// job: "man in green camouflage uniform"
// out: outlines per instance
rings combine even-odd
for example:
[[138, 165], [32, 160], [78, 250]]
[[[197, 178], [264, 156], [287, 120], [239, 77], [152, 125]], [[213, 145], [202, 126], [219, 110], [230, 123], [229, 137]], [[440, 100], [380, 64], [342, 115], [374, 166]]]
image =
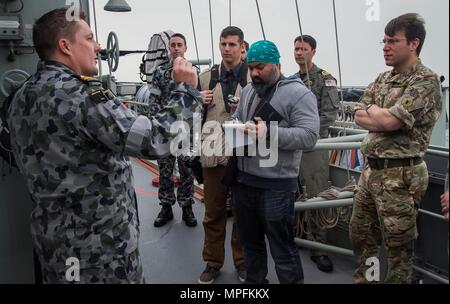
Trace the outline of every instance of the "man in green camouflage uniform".
[[[67, 283], [71, 281], [85, 283], [143, 283], [143, 273], [138, 249], [139, 227], [136, 196], [133, 186], [132, 168], [128, 156], [144, 156], [150, 159], [170, 154], [170, 125], [181, 118], [192, 126], [193, 112], [201, 111], [201, 97], [195, 87], [197, 82], [196, 73], [188, 62], [180, 58], [174, 64], [174, 77], [179, 83], [168, 106], [152, 119], [136, 115], [125, 107], [109, 90], [103, 90], [98, 80], [80, 75], [97, 75], [96, 59], [100, 48], [83, 16], [79, 21], [67, 21], [66, 16], [67, 9], [57, 9], [46, 14], [36, 21], [33, 30], [33, 41], [41, 61], [35, 74], [16, 93], [9, 109], [9, 124], [14, 153], [21, 172], [25, 176], [34, 204], [31, 216], [31, 231], [35, 249], [42, 267], [43, 279], [45, 283]], [[79, 278], [69, 276], [77, 272], [73, 265], [79, 266]], [[68, 262], [77, 259], [79, 265]]]
[[[173, 219], [172, 205], [177, 201], [182, 209], [182, 218], [185, 222], [187, 226], [192, 227], [196, 226], [197, 222], [192, 210], [194, 186], [194, 177], [192, 171], [187, 164], [188, 158], [181, 155], [177, 157], [173, 155], [168, 155], [170, 156], [158, 159], [158, 164], [160, 172], [159, 179], [160, 183], [158, 195], [162, 208], [154, 223], [154, 227], [160, 227], [164, 225], [169, 221]], [[149, 90], [149, 115], [154, 116], [169, 103], [172, 91], [176, 89], [177, 85], [172, 76], [172, 60], [178, 57], [183, 57], [187, 49], [185, 37], [179, 33], [174, 33], [169, 40], [169, 51], [171, 59], [169, 63], [160, 66], [155, 70]], [[180, 176], [180, 184], [177, 191], [177, 195], [175, 198], [173, 175], [176, 160], [178, 161], [178, 165]]]
[[[316, 51], [317, 43], [315, 39], [308, 35], [295, 37], [294, 44], [294, 51], [295, 59], [301, 70], [292, 77], [300, 77], [305, 84], [316, 95], [320, 121], [320, 138], [327, 138], [329, 134], [329, 128], [334, 122], [336, 118], [339, 103], [336, 79], [326, 71], [316, 66], [312, 61]], [[329, 187], [329, 155], [328, 151], [304, 151], [300, 166], [299, 183], [306, 191], [305, 195], [309, 198], [315, 197], [319, 193], [325, 190]], [[317, 212], [311, 211], [307, 219], [308, 225], [307, 238], [312, 241], [326, 243], [326, 229], [319, 227], [317, 223], [318, 219]], [[329, 272], [333, 271], [333, 264], [325, 252], [318, 250], [310, 250], [311, 258], [316, 264], [319, 270]]]
[[382, 73], [366, 90], [359, 103], [355, 106], [356, 123], [369, 130], [369, 135], [363, 140], [361, 151], [368, 159], [368, 166], [364, 169], [355, 192], [353, 212], [350, 224], [350, 235], [359, 266], [355, 272], [354, 277], [356, 283], [366, 283], [374, 280], [371, 274], [373, 264], [371, 258], [377, 257], [380, 244], [385, 246], [387, 253], [388, 272], [384, 283], [412, 283], [412, 272], [414, 240], [417, 236], [416, 219], [420, 201], [427, 188], [428, 182], [428, 172], [423, 157], [427, 150], [434, 125], [438, 118], [442, 107], [440, 82], [436, 74], [422, 64], [419, 56], [426, 34], [422, 18], [416, 14], [404, 14], [390, 21], [385, 29], [384, 45], [383, 50], [386, 64], [394, 70]]

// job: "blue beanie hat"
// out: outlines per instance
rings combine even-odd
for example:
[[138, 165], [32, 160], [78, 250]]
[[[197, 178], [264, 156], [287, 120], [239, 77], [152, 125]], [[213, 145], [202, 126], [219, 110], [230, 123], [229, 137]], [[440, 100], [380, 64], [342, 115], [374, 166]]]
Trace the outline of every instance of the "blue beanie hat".
[[273, 42], [266, 40], [261, 40], [252, 44], [247, 54], [247, 59], [248, 63], [255, 62], [260, 62], [276, 64], [280, 64], [279, 60], [280, 56], [279, 52], [276, 46]]

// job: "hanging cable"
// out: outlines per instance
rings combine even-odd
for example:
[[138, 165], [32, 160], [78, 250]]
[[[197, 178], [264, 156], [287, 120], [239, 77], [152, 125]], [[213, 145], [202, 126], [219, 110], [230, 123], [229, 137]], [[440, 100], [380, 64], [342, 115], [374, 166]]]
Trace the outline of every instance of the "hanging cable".
[[[95, 1], [93, 1], [92, 8], [93, 6], [94, 22], [95, 35], [97, 42], [98, 44], [99, 42], [99, 40], [97, 28], [97, 21], [96, 10]], [[102, 74], [102, 67], [101, 56], [99, 52], [98, 57], [99, 74], [99, 78], [101, 82]]]
[[190, 12], [192, 26], [194, 39], [195, 49], [196, 49], [197, 63], [198, 64], [200, 63], [199, 56], [197, 41], [195, 29], [194, 22], [193, 13], [192, 9], [191, 2], [192, 1], [188, 0]]
[[[335, 0], [333, 0], [333, 11], [334, 15], [335, 33], [336, 42], [337, 54], [338, 64], [339, 76], [340, 88], [342, 89], [342, 78], [340, 60], [340, 52], [338, 35], [337, 18], [336, 13]], [[342, 90], [341, 92], [341, 100], [343, 99], [342, 94]]]
[[210, 24], [210, 28], [211, 42], [212, 52], [212, 56], [213, 66], [215, 63], [214, 48], [213, 31], [212, 17], [211, 0], [209, 0], [209, 6]]
[[231, 1], [233, 0], [229, 0], [229, 24], [231, 27], [232, 23], [232, 10]]
[[259, 17], [261, 28], [263, 36], [263, 39], [266, 40], [266, 37], [264, 29], [261, 15], [259, 5], [258, 0], [255, 0], [256, 4]]
[[[298, 20], [299, 28], [301, 37], [302, 49], [304, 45], [303, 34], [302, 29], [300, 16], [299, 12], [299, 8], [297, 0], [295, 0], [297, 16]], [[307, 78], [307, 85], [310, 90], [311, 88], [311, 83], [309, 74], [309, 70], [307, 65], [307, 61], [305, 59], [305, 67]], [[302, 50], [301, 50], [302, 52], [304, 51]]]
[[[338, 66], [339, 76], [339, 80], [340, 86], [339, 84], [340, 92], [340, 100], [342, 111], [342, 113], [345, 113], [344, 103], [343, 99], [342, 82], [342, 77], [340, 59], [340, 52], [338, 35], [337, 18], [335, 2], [335, 0], [333, 0], [333, 10], [334, 16], [335, 30], [336, 46], [337, 52]], [[349, 182], [350, 180], [350, 165], [347, 161], [347, 175]], [[344, 137], [346, 134], [346, 126], [344, 123]]]

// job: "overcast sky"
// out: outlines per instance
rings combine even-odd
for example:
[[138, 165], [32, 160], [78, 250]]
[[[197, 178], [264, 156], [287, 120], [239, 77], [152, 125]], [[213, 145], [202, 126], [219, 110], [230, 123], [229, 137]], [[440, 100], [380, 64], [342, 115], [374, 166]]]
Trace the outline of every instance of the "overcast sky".
[[[448, 86], [449, 70], [449, 0], [335, 0], [336, 8], [342, 80], [343, 86], [365, 86], [372, 82], [379, 73], [387, 69], [384, 63], [380, 42], [383, 38], [385, 26], [389, 20], [403, 13], [416, 12], [422, 15], [426, 22], [427, 36], [421, 56], [423, 62], [437, 73], [446, 77], [445, 85]], [[187, 59], [196, 59], [196, 54], [188, 0], [165, 0], [161, 1], [137, 0], [126, 0], [133, 9], [128, 13], [119, 13], [107, 12], [102, 9], [108, 0], [95, 0], [98, 34], [102, 47], [106, 47], [106, 40], [109, 32], [114, 31], [118, 35], [120, 50], [146, 50], [152, 34], [168, 29], [182, 33], [187, 37], [188, 43]], [[317, 53], [314, 59], [316, 64], [332, 73], [339, 81], [336, 41], [332, 0], [298, 0], [301, 22], [303, 33], [313, 35], [318, 42]], [[293, 40], [299, 33], [299, 25], [296, 11], [295, 0], [258, 0], [267, 39], [275, 42], [281, 53], [282, 72], [286, 75], [294, 74], [298, 69], [293, 57]], [[251, 43], [263, 38], [257, 12], [255, 0], [232, 0], [232, 25], [238, 26], [244, 31], [245, 39]], [[191, 0], [200, 59], [212, 59], [208, 0]], [[221, 30], [229, 24], [229, 0], [212, 0], [212, 13], [215, 62], [219, 63], [221, 59], [218, 47], [218, 41]], [[139, 65], [143, 55], [129, 55], [120, 58], [119, 68], [114, 74], [119, 81], [139, 81]], [[103, 74], [108, 72], [107, 66], [103, 63]]]

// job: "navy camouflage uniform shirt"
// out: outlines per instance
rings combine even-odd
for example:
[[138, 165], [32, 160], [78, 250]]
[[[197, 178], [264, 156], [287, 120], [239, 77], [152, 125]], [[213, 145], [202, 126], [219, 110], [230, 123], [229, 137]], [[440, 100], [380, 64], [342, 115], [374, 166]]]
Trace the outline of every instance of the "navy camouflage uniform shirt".
[[31, 216], [31, 228], [36, 250], [45, 263], [53, 264], [56, 269], [65, 267], [65, 260], [70, 257], [80, 258], [80, 267], [85, 268], [92, 264], [108, 263], [114, 255], [127, 255], [137, 249], [139, 232], [135, 191], [133, 187], [133, 176], [128, 156], [142, 156], [153, 159], [168, 155], [170, 151], [170, 125], [177, 120], [184, 120], [192, 127], [193, 113], [201, 113], [202, 103], [199, 91], [182, 82], [176, 87], [165, 110], [151, 119], [144, 116], [138, 116], [128, 109], [110, 92], [102, 89], [99, 81], [78, 76], [68, 67], [58, 62], [48, 61], [39, 63], [37, 72], [17, 91], [9, 110], [9, 121], [13, 150], [21, 172], [25, 176], [34, 204]]

